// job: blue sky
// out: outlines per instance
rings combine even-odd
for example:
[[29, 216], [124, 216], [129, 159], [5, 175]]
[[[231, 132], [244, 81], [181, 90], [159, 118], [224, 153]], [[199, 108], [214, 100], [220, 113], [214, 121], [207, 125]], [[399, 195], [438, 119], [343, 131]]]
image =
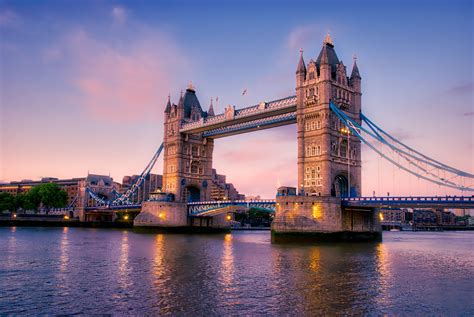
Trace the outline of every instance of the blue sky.
[[[210, 98], [219, 96], [218, 113], [227, 105], [245, 106], [294, 94], [294, 73], [301, 47], [307, 60], [317, 57], [325, 34], [330, 31], [338, 56], [351, 69], [353, 53], [358, 56], [358, 64], [363, 80], [363, 111], [383, 127], [424, 152], [461, 169], [474, 172], [473, 80], [473, 6], [471, 1], [142, 1], [98, 1], [0, 1], [1, 162], [0, 180], [12, 180], [44, 176], [75, 177], [91, 172], [109, 174], [120, 181], [122, 176], [140, 172], [162, 139], [162, 112], [169, 92], [176, 103], [180, 92], [192, 80], [204, 109], [208, 107]], [[214, 166], [244, 193], [272, 196], [278, 183], [290, 184], [296, 183], [296, 147], [295, 126], [290, 126], [216, 141]], [[412, 181], [401, 176], [386, 178], [379, 170], [391, 170], [365, 149], [363, 191], [411, 192], [415, 190], [445, 193], [429, 186], [399, 186]], [[255, 182], [254, 176], [265, 177], [266, 182]], [[161, 173], [161, 165], [155, 171]]]

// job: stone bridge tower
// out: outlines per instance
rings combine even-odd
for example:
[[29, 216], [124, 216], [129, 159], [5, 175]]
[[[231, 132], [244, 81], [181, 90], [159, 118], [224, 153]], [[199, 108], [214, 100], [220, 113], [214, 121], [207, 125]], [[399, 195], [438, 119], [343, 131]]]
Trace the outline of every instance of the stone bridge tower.
[[346, 67], [337, 57], [332, 40], [328, 33], [324, 40], [323, 46], [316, 60], [311, 59], [306, 67], [302, 51], [296, 73], [297, 116], [298, 150], [298, 185], [300, 194], [315, 196], [347, 196], [349, 189], [348, 183], [350, 182], [350, 196], [361, 195], [361, 143], [357, 137], [349, 134], [345, 126], [329, 107], [330, 100], [349, 116], [360, 122], [361, 100], [361, 79], [355, 59], [350, 78], [346, 73]]
[[381, 236], [381, 228], [377, 210], [373, 208], [364, 208], [344, 207], [341, 197], [361, 195], [361, 144], [357, 137], [348, 133], [348, 130], [340, 120], [330, 109], [330, 101], [355, 120], [360, 122], [361, 100], [361, 78], [355, 60], [350, 78], [346, 74], [346, 67], [337, 57], [331, 37], [327, 35], [316, 61], [312, 60], [306, 65], [301, 54], [296, 73], [298, 158], [298, 177], [299, 195], [285, 194], [282, 189], [277, 196], [275, 217], [272, 223], [272, 238], [275, 242], [298, 239], [337, 241], [353, 240], [368, 241], [379, 240]]
[[201, 135], [183, 134], [179, 132], [181, 124], [185, 122], [199, 121], [203, 118], [214, 114], [212, 102], [208, 112], [203, 111], [197, 97], [194, 87], [190, 83], [184, 95], [181, 93], [180, 99], [177, 105], [168, 100], [165, 110], [164, 129], [164, 150], [163, 191], [174, 194], [176, 202], [184, 202], [209, 200], [210, 196], [212, 165], [213, 139], [202, 138]]

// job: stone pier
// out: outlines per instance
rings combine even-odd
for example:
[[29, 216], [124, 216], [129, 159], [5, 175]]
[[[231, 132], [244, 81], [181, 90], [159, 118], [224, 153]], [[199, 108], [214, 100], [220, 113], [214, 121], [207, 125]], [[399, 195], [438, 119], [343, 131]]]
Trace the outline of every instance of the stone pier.
[[207, 232], [211, 233], [218, 232], [226, 232], [230, 230], [230, 222], [226, 219], [226, 215], [222, 214], [211, 217], [188, 217], [186, 203], [161, 201], [145, 201], [142, 205], [142, 211], [134, 220], [134, 228], [142, 231], [146, 230], [174, 232]]
[[341, 208], [341, 199], [337, 197], [299, 196], [278, 196], [276, 200], [276, 212], [274, 220], [272, 224], [272, 242], [282, 242], [305, 241], [311, 242], [328, 241], [377, 241], [381, 239], [381, 227], [378, 216], [378, 211], [371, 208], [360, 209], [358, 210]]

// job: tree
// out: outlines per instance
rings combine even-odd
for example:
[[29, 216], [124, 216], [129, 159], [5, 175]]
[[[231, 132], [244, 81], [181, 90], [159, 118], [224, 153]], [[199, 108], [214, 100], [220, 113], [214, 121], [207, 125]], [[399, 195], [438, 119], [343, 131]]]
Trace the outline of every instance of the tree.
[[27, 194], [29, 193], [20, 193], [15, 196], [15, 210], [21, 209], [28, 210], [34, 209], [36, 206], [31, 200], [29, 195]]
[[8, 210], [11, 211], [15, 210], [15, 198], [12, 194], [8, 193], [0, 193], [0, 211]]
[[57, 184], [53, 183], [46, 183], [48, 184], [43, 184], [33, 187], [28, 193], [26, 198], [27, 201], [37, 208], [42, 207], [46, 208], [48, 210], [51, 208], [62, 208], [67, 206], [68, 196], [66, 192], [60, 188]]

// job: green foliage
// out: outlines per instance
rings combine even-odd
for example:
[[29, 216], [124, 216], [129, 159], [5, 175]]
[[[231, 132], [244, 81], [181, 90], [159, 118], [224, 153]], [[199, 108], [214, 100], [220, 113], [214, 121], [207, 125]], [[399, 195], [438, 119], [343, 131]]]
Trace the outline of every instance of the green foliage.
[[8, 193], [0, 193], [0, 211], [8, 210], [11, 211], [15, 210], [15, 198], [12, 194]]
[[66, 192], [60, 188], [57, 184], [53, 183], [49, 183], [45, 184], [41, 184], [32, 188], [27, 194], [24, 201], [26, 205], [37, 207], [43, 207], [48, 209], [53, 208], [62, 208], [67, 206], [68, 197]]
[[21, 193], [15, 196], [15, 210], [21, 209], [28, 210], [34, 209], [35, 207], [34, 203], [32, 202], [28, 193]]
[[239, 222], [243, 225], [245, 224], [249, 224], [252, 226], [269, 226], [272, 220], [272, 214], [267, 210], [256, 208], [251, 208], [245, 213], [239, 213], [235, 214], [235, 220]]

